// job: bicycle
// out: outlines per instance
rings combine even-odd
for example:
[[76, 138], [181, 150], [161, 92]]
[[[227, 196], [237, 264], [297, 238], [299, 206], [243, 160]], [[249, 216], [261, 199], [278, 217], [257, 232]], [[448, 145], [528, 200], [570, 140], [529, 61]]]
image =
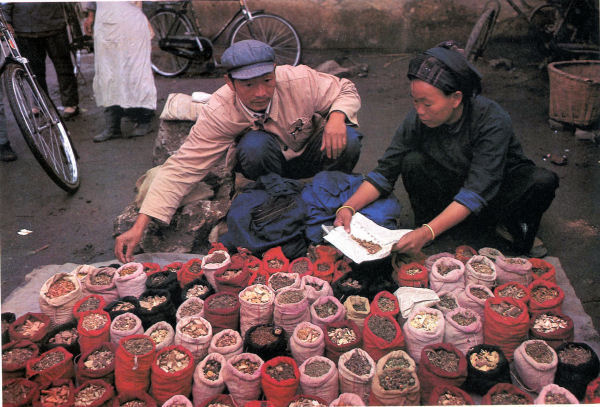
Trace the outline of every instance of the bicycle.
[[39, 86], [30, 68], [28, 60], [22, 56], [12, 34], [9, 30], [4, 14], [0, 11], [0, 35], [1, 47], [4, 60], [0, 66], [0, 74], [11, 109], [28, 146], [36, 159], [47, 174], [59, 187], [70, 193], [74, 193], [80, 187], [80, 177], [76, 161], [78, 157], [71, 140], [68, 131], [51, 99]]
[[74, 74], [77, 75], [81, 74], [81, 57], [82, 51], [89, 53], [93, 53], [93, 37], [83, 33], [81, 22], [83, 18], [83, 12], [80, 3], [63, 3], [63, 11], [65, 18], [71, 58], [74, 68]]
[[155, 73], [168, 77], [174, 77], [186, 71], [194, 61], [206, 62], [212, 60], [210, 68], [218, 66], [213, 55], [214, 43], [229, 29], [228, 45], [246, 39], [255, 39], [266, 43], [272, 46], [275, 52], [277, 64], [297, 65], [301, 57], [301, 44], [299, 36], [294, 28], [288, 21], [281, 17], [261, 10], [252, 11], [248, 8], [246, 0], [239, 0], [240, 8], [218, 32], [210, 37], [203, 36], [196, 22], [196, 18], [190, 0], [186, 0], [177, 4], [165, 4], [152, 15], [149, 20], [155, 34], [152, 43], [151, 63]]
[[[520, 0], [520, 5], [513, 0], [506, 0], [519, 16], [527, 22], [531, 31], [540, 41], [543, 50], [559, 58], [566, 58], [593, 55], [600, 56], [600, 48], [598, 42], [598, 8], [587, 0], [549, 0], [533, 6], [529, 4], [524, 0]], [[486, 4], [482, 13], [476, 22], [470, 34], [465, 47], [465, 53], [468, 59], [473, 62], [483, 55], [493, 31], [501, 7], [498, 0], [490, 0]]]

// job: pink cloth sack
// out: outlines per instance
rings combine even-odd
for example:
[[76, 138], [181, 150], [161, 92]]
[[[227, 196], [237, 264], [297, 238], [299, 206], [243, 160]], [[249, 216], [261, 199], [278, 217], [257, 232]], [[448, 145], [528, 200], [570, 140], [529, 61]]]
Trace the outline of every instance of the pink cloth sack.
[[[227, 361], [226, 366], [223, 372], [225, 382], [230, 393], [235, 402], [239, 405], [243, 405], [247, 402], [253, 400], [257, 400], [261, 393], [261, 369], [264, 362], [258, 355], [251, 353], [243, 353], [233, 357]], [[232, 365], [243, 359], [247, 359], [260, 365], [253, 374], [246, 374], [241, 372]]]
[[[323, 329], [324, 329], [326, 324], [344, 320], [346, 315], [346, 309], [336, 297], [330, 296], [324, 296], [318, 298], [310, 307], [311, 322], [316, 325]], [[324, 318], [319, 316], [316, 311], [316, 307], [325, 304], [330, 301], [337, 307], [337, 311], [332, 315], [328, 316]]]
[[[253, 326], [267, 324], [272, 322], [274, 309], [275, 292], [268, 286], [260, 284], [252, 285], [242, 290], [238, 296], [240, 305], [240, 330], [242, 337], [245, 337], [246, 332]], [[267, 302], [261, 303], [263, 302], [256, 303], [244, 299], [248, 291], [256, 289], [258, 287], [267, 292], [270, 298]]]
[[[337, 367], [333, 361], [323, 356], [312, 356], [304, 361], [299, 367], [300, 375], [300, 388], [301, 394], [317, 395], [330, 404], [339, 394], [339, 380]], [[319, 377], [310, 376], [305, 373], [306, 369], [306, 366], [313, 362], [322, 362], [328, 364], [330, 368], [328, 372]]]
[[[461, 261], [451, 257], [441, 257], [434, 262], [429, 277], [429, 282], [430, 288], [437, 293], [443, 291], [452, 291], [458, 293], [464, 290], [465, 284], [464, 276], [465, 270], [465, 266]], [[444, 269], [444, 268], [452, 266], [457, 268], [445, 274], [439, 272]]]
[[[480, 315], [474, 311], [466, 308], [459, 307], [452, 311], [448, 312], [445, 316], [446, 321], [444, 331], [444, 338], [443, 342], [452, 344], [465, 355], [471, 347], [483, 343], [483, 326]], [[463, 315], [470, 319], [474, 318], [476, 320], [467, 325], [462, 325], [453, 318], [458, 315]]]
[[480, 315], [481, 321], [483, 324], [484, 320], [484, 309], [486, 298], [480, 298], [473, 294], [472, 289], [479, 289], [486, 293], [490, 297], [494, 297], [493, 292], [487, 287], [482, 285], [476, 284], [468, 284], [462, 292], [457, 296], [457, 300], [460, 307], [469, 309], [476, 312]]
[[[216, 353], [210, 353], [196, 366], [193, 376], [192, 396], [193, 394], [194, 407], [198, 407], [204, 399], [223, 393], [225, 386], [225, 382], [223, 373], [226, 365], [226, 361], [222, 354]], [[216, 379], [212, 380], [206, 377], [204, 373], [204, 369], [207, 363], [212, 361], [215, 361], [221, 363], [221, 368]]]
[[[420, 362], [421, 352], [424, 347], [428, 345], [443, 342], [444, 335], [445, 321], [442, 312], [436, 309], [427, 307], [419, 307], [411, 311], [407, 320], [403, 326], [403, 330], [405, 338], [406, 347], [409, 354], [417, 364]], [[412, 321], [416, 318], [418, 319], [422, 313], [432, 314], [438, 317], [435, 327], [429, 331], [414, 327]]]
[[352, 406], [361, 407], [366, 405], [359, 395], [352, 393], [341, 393], [339, 397], [332, 401], [329, 406], [331, 407], [344, 406]]
[[[537, 393], [546, 385], [553, 383], [558, 363], [558, 357], [554, 349], [548, 345], [542, 340], [538, 340], [534, 339], [525, 341], [514, 350], [514, 365], [521, 381], [527, 389]], [[537, 361], [526, 352], [527, 345], [540, 345], [544, 346], [551, 355], [552, 360], [548, 363], [542, 363]]]
[[306, 293], [309, 304], [312, 304], [318, 298], [324, 296], [333, 296], [333, 291], [331, 285], [326, 281], [320, 278], [308, 275], [306, 275], [301, 278], [300, 288], [304, 290]]
[[[147, 276], [141, 263], [133, 262], [129, 262], [118, 268], [114, 275], [114, 281], [120, 298], [127, 296], [131, 296], [139, 298], [146, 289], [146, 284]], [[134, 267], [135, 271], [131, 274], [121, 275], [124, 270], [128, 269]]]
[[[325, 349], [324, 329], [307, 321], [303, 321], [295, 329], [290, 339], [289, 344], [293, 358], [296, 360], [297, 364], [301, 364], [312, 356], [320, 356], [324, 355]], [[313, 342], [309, 342], [301, 340], [298, 335], [298, 332], [305, 327], [309, 327], [318, 331], [321, 335]]]
[[[364, 403], [368, 403], [372, 383], [376, 370], [376, 364], [367, 352], [359, 348], [355, 348], [341, 355], [338, 361], [338, 372], [339, 376], [340, 392], [347, 393], [355, 393], [362, 399]], [[370, 369], [368, 373], [364, 375], [358, 375], [349, 370], [345, 365], [346, 361], [355, 353], [357, 353], [366, 358], [370, 365]]]
[[[242, 336], [241, 338], [240, 333], [231, 329], [226, 329], [213, 335], [208, 350], [209, 353], [218, 353], [224, 356], [225, 360], [227, 360], [236, 355], [242, 353], [243, 343]], [[226, 335], [233, 336], [236, 340], [235, 344], [230, 345], [226, 346], [217, 346], [220, 339]]]
[[[285, 287], [275, 296], [273, 319], [274, 324], [283, 328], [286, 334], [286, 338], [289, 340], [296, 326], [303, 321], [310, 321], [310, 313], [308, 301], [305, 292], [297, 288], [289, 288]], [[290, 291], [294, 291], [302, 293], [303, 297], [301, 300], [295, 303], [285, 303], [281, 301], [282, 295]]]
[[500, 285], [513, 281], [521, 284], [526, 287], [533, 281], [532, 265], [526, 258], [511, 257], [499, 258], [496, 259], [497, 284]]
[[[484, 285], [491, 289], [496, 285], [496, 267], [493, 261], [482, 255], [475, 255], [469, 259], [465, 265], [465, 284], [477, 284]], [[482, 272], [472, 265], [480, 263], [486, 266], [491, 270], [491, 273]]]
[[539, 404], [550, 404], [546, 402], [546, 397], [549, 393], [552, 394], [559, 394], [565, 396], [567, 399], [569, 404], [579, 404], [579, 400], [568, 390], [556, 384], [552, 383], [548, 384], [541, 389], [538, 396], [534, 401], [534, 404], [538, 405]]

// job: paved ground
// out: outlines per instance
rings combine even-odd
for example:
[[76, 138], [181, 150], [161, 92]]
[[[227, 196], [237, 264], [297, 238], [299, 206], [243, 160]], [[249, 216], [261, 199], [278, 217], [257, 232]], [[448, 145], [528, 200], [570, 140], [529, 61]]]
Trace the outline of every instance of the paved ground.
[[[133, 186], [137, 178], [150, 167], [154, 137], [150, 135], [142, 138], [116, 140], [100, 144], [93, 143], [92, 138], [103, 126], [101, 110], [95, 106], [91, 89], [93, 74], [93, 56], [86, 56], [80, 90], [82, 114], [68, 124], [80, 156], [82, 183], [80, 190], [73, 196], [67, 195], [50, 181], [32, 157], [11, 118], [9, 128], [11, 140], [20, 160], [10, 163], [0, 163], [1, 190], [0, 194], [1, 274], [1, 293], [4, 297], [23, 282], [23, 277], [33, 269], [42, 265], [72, 263], [92, 263], [113, 259], [112, 221], [134, 197]], [[556, 171], [560, 178], [560, 188], [553, 204], [543, 219], [539, 235], [548, 247], [550, 255], [559, 258], [587, 313], [591, 315], [596, 328], [600, 327], [600, 295], [597, 290], [600, 283], [600, 214], [597, 203], [600, 198], [600, 149], [594, 142], [577, 140], [571, 131], [552, 131], [548, 125], [548, 77], [537, 67], [541, 60], [528, 44], [495, 43], [486, 55], [489, 59], [502, 56], [511, 58], [516, 66], [513, 70], [492, 69], [484, 61], [478, 64], [484, 76], [484, 94], [502, 104], [510, 113], [527, 155], [539, 165]], [[363, 107], [359, 115], [362, 131], [367, 137], [356, 171], [366, 173], [375, 165], [410, 105], [405, 74], [410, 55], [328, 51], [307, 53], [303, 61], [312, 66], [335, 57], [348, 56], [353, 62], [369, 64], [368, 77], [353, 78], [363, 99]], [[202, 74], [200, 67], [194, 67], [190, 73], [174, 79], [156, 77], [160, 111], [167, 95], [173, 92], [213, 91], [223, 84], [222, 78], [213, 74]], [[427, 254], [448, 250], [465, 243], [475, 247], [492, 246], [509, 253], [503, 242], [486, 235], [468, 238], [455, 234], [442, 237], [427, 249]], [[412, 212], [400, 182], [395, 190], [404, 207], [401, 221], [404, 227], [412, 225]], [[548, 153], [568, 155], [568, 164], [560, 167], [542, 159]], [[16, 233], [23, 228], [33, 231], [24, 237]], [[49, 86], [56, 88], [54, 79]]]

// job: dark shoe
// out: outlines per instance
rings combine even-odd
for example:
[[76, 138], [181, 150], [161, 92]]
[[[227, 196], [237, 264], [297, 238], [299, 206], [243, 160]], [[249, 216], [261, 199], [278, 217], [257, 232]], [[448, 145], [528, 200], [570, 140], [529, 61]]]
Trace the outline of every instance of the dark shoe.
[[103, 132], [93, 137], [93, 141], [97, 143], [107, 141], [111, 139], [119, 138], [123, 136], [122, 135], [119, 131], [118, 133], [113, 131], [109, 129], [105, 129]]
[[149, 122], [147, 123], [135, 123], [134, 126], [132, 133], [131, 132], [131, 137], [138, 137], [143, 136], [149, 133], [152, 129], [151, 123]]
[[527, 243], [530, 239], [527, 235], [527, 228], [526, 224], [521, 224], [521, 235], [519, 239], [515, 240], [514, 236], [515, 232], [511, 233], [505, 225], [498, 225], [496, 228], [496, 234], [500, 237], [512, 244], [514, 250], [520, 254], [525, 254], [529, 257], [540, 258], [547, 256], [548, 251], [541, 240], [536, 235], [531, 243]]
[[7, 144], [0, 145], [0, 161], [6, 161], [4, 162], [14, 161], [18, 158], [16, 154], [12, 149], [10, 145], [10, 143], [5, 143]]
[[68, 120], [78, 115], [79, 113], [79, 107], [77, 106], [73, 106], [75, 107], [66, 107], [63, 111], [62, 117], [64, 120]]

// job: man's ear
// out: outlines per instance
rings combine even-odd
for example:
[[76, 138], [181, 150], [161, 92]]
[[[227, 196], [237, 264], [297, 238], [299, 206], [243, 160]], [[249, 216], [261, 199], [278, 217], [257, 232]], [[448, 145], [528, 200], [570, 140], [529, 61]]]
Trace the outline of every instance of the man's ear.
[[228, 74], [224, 75], [226, 83], [230, 89], [234, 92], [236, 91], [235, 88], [233, 81], [230, 77], [231, 76], [227, 75]]
[[452, 94], [453, 103], [453, 107], [456, 108], [460, 105], [463, 100], [463, 94], [461, 91], [457, 91]]

